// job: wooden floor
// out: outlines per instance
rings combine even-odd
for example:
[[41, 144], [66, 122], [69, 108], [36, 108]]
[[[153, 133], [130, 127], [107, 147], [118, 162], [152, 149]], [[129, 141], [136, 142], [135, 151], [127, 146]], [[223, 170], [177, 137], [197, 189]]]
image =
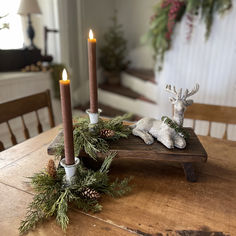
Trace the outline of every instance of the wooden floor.
[[[111, 178], [133, 176], [133, 190], [129, 195], [119, 199], [112, 199], [107, 197], [102, 199], [103, 212], [95, 214], [88, 214], [78, 211], [71, 211], [69, 215], [71, 223], [66, 234], [62, 232], [53, 219], [37, 228], [34, 232], [30, 232], [28, 235], [52, 236], [56, 235], [85, 236], [89, 235], [102, 236], [115, 235], [170, 236], [174, 235], [183, 236], [196, 236], [200, 235], [209, 236], [217, 236], [236, 235], [236, 142], [222, 140], [209, 137], [199, 137], [208, 154], [208, 162], [204, 164], [196, 164], [199, 178], [197, 183], [190, 183], [186, 181], [181, 167], [178, 163], [122, 159], [115, 159], [110, 172]], [[30, 176], [34, 173], [40, 171], [51, 157], [47, 155], [47, 147], [60, 128], [55, 128], [1, 153], [0, 154], [0, 235], [6, 236], [17, 235], [17, 229], [21, 220], [25, 214], [27, 206], [31, 200], [33, 192], [25, 177]]]

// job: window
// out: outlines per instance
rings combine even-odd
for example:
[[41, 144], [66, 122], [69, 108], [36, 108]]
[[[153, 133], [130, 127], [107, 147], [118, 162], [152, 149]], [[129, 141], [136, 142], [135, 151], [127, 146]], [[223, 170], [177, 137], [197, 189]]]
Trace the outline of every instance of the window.
[[9, 25], [9, 29], [4, 29], [0, 30], [0, 49], [13, 49], [22, 48], [24, 42], [23, 37], [22, 25], [21, 18], [17, 13], [19, 7], [20, 1], [21, 0], [0, 0], [0, 15], [1, 17], [7, 15], [6, 17], [0, 19], [0, 28], [4, 23], [8, 23]]

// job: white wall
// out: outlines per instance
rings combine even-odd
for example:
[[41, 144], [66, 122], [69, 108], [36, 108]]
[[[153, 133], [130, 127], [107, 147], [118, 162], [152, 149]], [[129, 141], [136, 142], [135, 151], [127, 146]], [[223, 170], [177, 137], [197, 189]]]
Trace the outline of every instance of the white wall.
[[148, 30], [150, 18], [153, 13], [153, 7], [157, 4], [158, 0], [115, 0], [115, 6], [118, 11], [118, 18], [119, 22], [123, 25], [125, 36], [128, 41], [128, 46], [129, 58], [132, 62], [131, 66], [135, 67], [148, 68], [154, 68], [153, 53], [150, 47], [146, 45], [141, 44], [141, 38]]
[[[62, 36], [63, 38], [67, 32], [66, 38], [62, 39], [62, 43], [61, 47], [64, 52], [62, 56], [62, 61], [66, 63], [71, 69], [72, 75], [73, 89], [73, 99], [74, 105], [79, 104], [86, 104], [89, 100], [88, 75], [87, 41], [88, 33], [90, 28], [92, 28], [94, 32], [97, 39], [97, 47], [98, 49], [102, 42], [102, 37], [109, 24], [109, 19], [113, 13], [114, 5], [114, 1], [108, 0], [102, 0], [96, 1], [92, 0], [66, 1], [61, 0], [60, 8], [61, 16], [60, 20], [61, 24]], [[66, 59], [63, 55], [69, 53]], [[68, 33], [68, 31], [68, 24], [70, 29]], [[99, 50], [97, 50], [98, 55], [99, 57]], [[67, 16], [64, 11], [67, 11]]]
[[[214, 19], [212, 30], [209, 40], [205, 42], [205, 24], [197, 19], [195, 23], [194, 29], [191, 41], [187, 43], [186, 38], [187, 30], [186, 17], [177, 28], [174, 37], [172, 48], [169, 52], [166, 53], [163, 70], [157, 77], [159, 84], [159, 93], [160, 115], [166, 113], [171, 116], [171, 107], [168, 101], [168, 95], [164, 90], [165, 85], [169, 83], [178, 86], [176, 87], [191, 88], [197, 81], [200, 85], [200, 90], [193, 98], [196, 102], [203, 103], [221, 105], [235, 106], [236, 102], [236, 68], [235, 64], [236, 60], [236, 33], [235, 29], [236, 15], [236, 6], [230, 12], [226, 13], [223, 17], [217, 16]], [[223, 133], [223, 129], [220, 128], [215, 130], [214, 136], [219, 136]], [[236, 126], [228, 128], [231, 136], [236, 132]], [[205, 133], [206, 131], [203, 124], [199, 126], [199, 133]]]
[[[132, 62], [133, 67], [152, 68], [154, 65], [152, 57], [152, 52], [150, 48], [146, 46], [142, 46], [140, 42], [140, 38], [147, 30], [149, 19], [152, 13], [152, 8], [155, 3], [156, 5], [156, 0], [106, 0], [72, 0], [68, 1], [62, 0], [58, 0], [60, 29], [61, 51], [61, 61], [69, 66], [71, 72], [72, 78], [73, 101], [75, 105], [88, 102], [89, 98], [88, 87], [88, 76], [87, 53], [87, 38], [89, 29], [92, 28], [97, 39], [97, 45], [98, 49], [102, 44], [103, 35], [111, 24], [110, 18], [112, 17], [115, 9], [118, 9], [118, 19], [121, 24], [123, 24], [125, 36], [128, 41], [128, 46], [129, 58]], [[100, 77], [100, 69], [98, 65], [98, 77]], [[99, 58], [99, 50], [97, 52]]]
[[[44, 54], [44, 26], [46, 26], [51, 29], [59, 29], [58, 17], [58, 13], [57, 0], [38, 0], [39, 5], [42, 13], [41, 15], [32, 15], [32, 23], [35, 31], [35, 35], [34, 42], [37, 47], [42, 50], [41, 53]], [[48, 53], [49, 55], [53, 55], [54, 59], [54, 62], [60, 62], [61, 58], [60, 51], [60, 46], [59, 35], [57, 32], [56, 34], [52, 33], [48, 33]], [[28, 20], [26, 16], [22, 16], [22, 20], [24, 37], [24, 42], [27, 46], [28, 45], [30, 44], [30, 40], [28, 38], [26, 30], [27, 30]]]

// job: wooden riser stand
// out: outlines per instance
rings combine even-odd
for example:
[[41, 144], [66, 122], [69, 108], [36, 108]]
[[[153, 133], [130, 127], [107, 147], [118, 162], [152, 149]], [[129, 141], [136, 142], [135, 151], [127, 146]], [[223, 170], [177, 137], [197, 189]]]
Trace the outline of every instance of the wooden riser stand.
[[[179, 149], [175, 148], [170, 150], [157, 141], [151, 145], [147, 145], [138, 137], [130, 135], [128, 139], [121, 139], [115, 142], [110, 142], [110, 149], [113, 151], [117, 151], [117, 158], [137, 159], [164, 161], [176, 162], [181, 164], [184, 170], [187, 181], [192, 182], [197, 182], [197, 176], [194, 168], [193, 163], [198, 162], [207, 162], [207, 154], [204, 148], [200, 142], [197, 136], [191, 128], [186, 128], [190, 135], [190, 137], [187, 141], [187, 145], [185, 149]], [[55, 148], [62, 139], [62, 133], [59, 133], [58, 135], [48, 147], [48, 155], [55, 155]], [[103, 157], [103, 156], [98, 154], [98, 157]]]

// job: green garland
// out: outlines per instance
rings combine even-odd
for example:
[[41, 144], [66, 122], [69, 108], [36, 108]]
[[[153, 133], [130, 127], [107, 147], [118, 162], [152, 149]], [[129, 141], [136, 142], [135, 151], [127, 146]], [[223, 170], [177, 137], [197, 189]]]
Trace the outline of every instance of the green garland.
[[[4, 23], [0, 25], [0, 30], [7, 29], [9, 29], [9, 23]], [[0, 20], [8, 16], [8, 13], [7, 15], [1, 16], [0, 15]]]
[[112, 197], [120, 197], [129, 192], [132, 188], [128, 186], [131, 178], [126, 178], [121, 181], [117, 179], [113, 182], [110, 182], [108, 175], [110, 165], [116, 153], [115, 152], [109, 154], [98, 171], [95, 171], [87, 169], [81, 164], [78, 165], [76, 176], [76, 180], [71, 186], [65, 186], [63, 179], [65, 173], [64, 168], [57, 169], [55, 176], [46, 171], [35, 174], [31, 179], [30, 177], [32, 186], [36, 193], [31, 204], [29, 205], [25, 220], [22, 221], [19, 230], [20, 234], [26, 233], [30, 230], [35, 228], [39, 222], [42, 222], [55, 215], [57, 223], [61, 226], [61, 228], [65, 231], [69, 223], [69, 219], [67, 215], [69, 206], [73, 206], [86, 212], [90, 211], [95, 212], [101, 211], [102, 207], [97, 198], [87, 198], [84, 191], [89, 189], [92, 193], [94, 192], [98, 195], [108, 195]]
[[[193, 22], [195, 14], [201, 14], [201, 19], [205, 22], [206, 26], [206, 40], [209, 37], [214, 18], [214, 14], [218, 13], [222, 14], [229, 10], [232, 6], [232, 0], [162, 0], [155, 6], [154, 11], [155, 12], [151, 19], [149, 30], [145, 36], [143, 37], [142, 41], [150, 43], [153, 47], [156, 60], [159, 61], [160, 65], [159, 70], [162, 70], [161, 64], [163, 63], [164, 57], [165, 52], [170, 49], [174, 31], [177, 22], [181, 20], [184, 14], [188, 14], [188, 19]], [[193, 24], [190, 21], [189, 27], [193, 28]], [[192, 28], [189, 32], [192, 33]]]
[[181, 126], [180, 126], [174, 121], [168, 117], [166, 116], [162, 116], [161, 120], [170, 127], [174, 129], [179, 135], [185, 139], [188, 139], [190, 136], [188, 132]]
[[201, 16], [204, 21], [206, 25], [206, 33], [205, 35], [207, 40], [210, 34], [213, 22], [214, 14], [219, 13], [219, 14], [223, 14], [227, 11], [232, 8], [232, 0], [201, 0], [197, 1], [193, 0], [186, 0], [186, 9], [189, 14], [198, 14], [200, 11], [201, 15]]
[[[131, 129], [129, 126], [123, 125], [123, 121], [131, 118], [133, 116], [130, 114], [126, 114], [122, 116], [118, 116], [114, 118], [109, 120], [105, 120], [99, 119], [99, 123], [92, 127], [93, 131], [91, 133], [91, 127], [89, 123], [89, 118], [79, 118], [74, 120], [74, 132], [73, 130], [74, 142], [75, 156], [79, 156], [80, 151], [83, 149], [88, 155], [94, 159], [98, 158], [97, 157], [97, 153], [107, 153], [109, 150], [109, 145], [108, 141], [115, 141], [121, 138], [127, 138], [131, 133]], [[64, 154], [64, 145], [62, 140], [60, 145], [57, 146], [56, 153], [56, 157], [61, 158]], [[105, 129], [110, 130], [115, 134], [110, 137], [101, 137], [101, 130]]]

